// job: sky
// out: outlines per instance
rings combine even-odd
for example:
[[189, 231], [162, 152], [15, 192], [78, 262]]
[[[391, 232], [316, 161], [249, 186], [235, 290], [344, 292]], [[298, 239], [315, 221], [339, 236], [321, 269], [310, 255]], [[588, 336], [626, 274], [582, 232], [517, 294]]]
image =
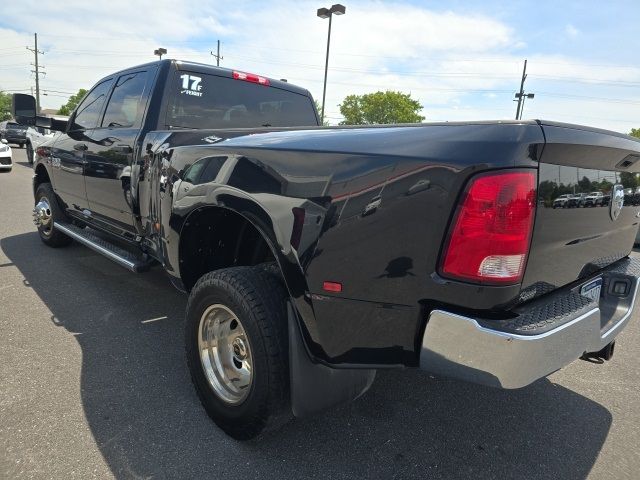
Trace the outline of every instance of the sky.
[[[524, 59], [528, 60], [525, 91], [536, 96], [525, 102], [523, 118], [537, 118], [588, 125], [628, 133], [631, 128], [640, 128], [640, 0], [598, 1], [493, 1], [376, 1], [344, 0], [346, 15], [333, 17], [325, 115], [332, 125], [342, 120], [338, 106], [348, 94], [362, 94], [382, 90], [398, 90], [410, 94], [421, 103], [426, 121], [451, 121], [509, 119], [515, 118], [514, 93], [518, 92]], [[217, 40], [222, 41], [222, 66], [287, 80], [306, 88], [321, 101], [328, 22], [316, 16], [316, 9], [331, 6], [317, 1], [245, 1], [189, 0], [175, 1], [95, 0], [23, 0], [4, 3], [0, 13], [0, 90], [29, 92], [35, 83], [32, 71], [33, 53], [25, 48], [33, 46], [33, 33], [38, 32], [40, 60], [46, 74], [40, 81], [42, 108], [58, 108], [80, 88], [89, 88], [99, 79], [117, 70], [155, 60], [153, 52], [158, 46], [168, 49], [167, 57], [213, 64]]]

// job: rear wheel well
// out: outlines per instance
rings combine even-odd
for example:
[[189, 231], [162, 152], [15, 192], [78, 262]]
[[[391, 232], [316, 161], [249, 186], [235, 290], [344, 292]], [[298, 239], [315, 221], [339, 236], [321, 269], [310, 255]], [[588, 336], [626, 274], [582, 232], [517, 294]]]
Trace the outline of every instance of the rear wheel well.
[[35, 170], [34, 189], [34, 193], [40, 184], [45, 183], [51, 183], [50, 178], [46, 169], [43, 164], [39, 164]]
[[238, 213], [223, 208], [211, 207], [193, 213], [188, 219], [181, 233], [179, 251], [181, 280], [189, 292], [201, 276], [213, 270], [235, 266], [250, 266], [275, 261], [274, 256], [269, 244], [260, 231], [248, 220]]

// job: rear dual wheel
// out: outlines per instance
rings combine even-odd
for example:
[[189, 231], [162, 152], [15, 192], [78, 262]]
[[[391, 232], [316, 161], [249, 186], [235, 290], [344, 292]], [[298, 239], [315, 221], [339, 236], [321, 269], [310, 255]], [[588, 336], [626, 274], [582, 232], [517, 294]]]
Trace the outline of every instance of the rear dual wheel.
[[199, 398], [207, 413], [222, 430], [235, 439], [247, 440], [255, 437], [268, 428], [279, 424], [290, 418], [289, 395], [289, 375], [285, 291], [280, 277], [272, 267], [256, 266], [227, 268], [205, 274], [194, 286], [187, 305], [185, 338], [187, 359], [193, 383]]

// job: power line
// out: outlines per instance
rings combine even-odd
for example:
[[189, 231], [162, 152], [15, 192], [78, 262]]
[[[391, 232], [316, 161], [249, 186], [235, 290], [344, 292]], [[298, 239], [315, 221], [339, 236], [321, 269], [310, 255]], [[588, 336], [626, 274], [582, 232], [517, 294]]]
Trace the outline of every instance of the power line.
[[[518, 63], [516, 59], [490, 58], [451, 58], [444, 56], [430, 56], [430, 58], [441, 59], [448, 62], [495, 63], [506, 63], [514, 64]], [[536, 64], [555, 65], [591, 66], [602, 67], [613, 67], [620, 68], [637, 69], [638, 67], [632, 65], [626, 64], [575, 62], [562, 62], [542, 61], [536, 60]], [[235, 42], [230, 47], [241, 46], [249, 47], [253, 50], [257, 49], [276, 50], [291, 52], [310, 53], [323, 54], [324, 52], [317, 50], [310, 50], [296, 49], [258, 44]], [[49, 34], [45, 34], [46, 37], [63, 38], [74, 38], [102, 40], [106, 39], [110, 40], [127, 38], [142, 43], [148, 43], [146, 39], [136, 37], [108, 36], [68, 35]], [[374, 54], [367, 54], [347, 52], [335, 52], [339, 56], [350, 56], [376, 58], [403, 59], [421, 58], [417, 56], [398, 56], [392, 55], [386, 56]], [[207, 43], [207, 40], [183, 40], [181, 41], [172, 41], [171, 44], [194, 45], [202, 45]]]

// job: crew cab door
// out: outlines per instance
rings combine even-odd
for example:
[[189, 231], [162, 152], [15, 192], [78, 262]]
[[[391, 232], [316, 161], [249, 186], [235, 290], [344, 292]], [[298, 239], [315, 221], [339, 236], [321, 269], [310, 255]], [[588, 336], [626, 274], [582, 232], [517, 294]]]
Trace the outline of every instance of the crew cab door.
[[53, 185], [56, 192], [70, 208], [80, 210], [88, 208], [84, 177], [86, 154], [91, 137], [91, 132], [97, 125], [100, 119], [106, 99], [113, 83], [113, 79], [106, 79], [97, 85], [89, 92], [78, 106], [69, 121], [69, 125], [66, 133], [59, 136], [52, 148], [51, 155], [51, 163], [53, 175]]
[[128, 230], [133, 230], [134, 222], [131, 189], [131, 173], [134, 159], [137, 153], [136, 142], [139, 136], [149, 93], [152, 76], [149, 71], [128, 72], [118, 77], [108, 102], [100, 125], [91, 132], [86, 153], [85, 180], [89, 208], [94, 215]]

